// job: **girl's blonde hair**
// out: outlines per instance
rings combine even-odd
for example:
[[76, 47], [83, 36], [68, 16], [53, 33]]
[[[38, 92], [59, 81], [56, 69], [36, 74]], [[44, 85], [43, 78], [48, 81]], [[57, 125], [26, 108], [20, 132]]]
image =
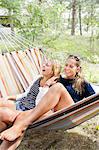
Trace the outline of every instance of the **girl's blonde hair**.
[[53, 60], [46, 58], [44, 58], [43, 62], [51, 62], [52, 66], [52, 70], [53, 72], [52, 76], [54, 76], [59, 77], [61, 72], [61, 66], [58, 62], [57, 60]]
[[54, 62], [53, 65], [53, 69], [52, 67], [53, 71], [53, 75], [56, 76], [60, 76], [61, 68], [61, 66], [57, 63]]
[[79, 57], [74, 55], [68, 55], [70, 56], [66, 59], [74, 59], [76, 62], [76, 66], [80, 68], [79, 72], [76, 73], [75, 79], [73, 85], [74, 89], [79, 93], [82, 94], [84, 91], [84, 80], [85, 82], [83, 75], [82, 74], [81, 61]]

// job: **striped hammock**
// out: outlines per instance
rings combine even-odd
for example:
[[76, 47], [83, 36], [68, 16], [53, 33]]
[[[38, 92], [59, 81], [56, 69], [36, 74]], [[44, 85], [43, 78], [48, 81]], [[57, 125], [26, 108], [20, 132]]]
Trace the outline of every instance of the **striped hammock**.
[[33, 78], [39, 74], [40, 74], [41, 60], [41, 51], [38, 49], [30, 49], [32, 50], [18, 51], [14, 51], [10, 53], [8, 53], [0, 54], [0, 97], [5, 97], [11, 95], [15, 95], [24, 92], [27, 88], [33, 79]]
[[[40, 69], [41, 65], [42, 55], [41, 51], [38, 49], [30, 49], [32, 50], [18, 51], [17, 52], [15, 51], [10, 53], [0, 54], [0, 97], [5, 97], [11, 95], [13, 95], [24, 92], [27, 88], [33, 79], [36, 75], [40, 74]], [[68, 129], [72, 128], [98, 114], [99, 114], [99, 93], [98, 93], [86, 98], [79, 102], [68, 108], [66, 108], [56, 112], [52, 115], [35, 122], [30, 126], [28, 127], [36, 130], [37, 129], [55, 129], [64, 128]]]

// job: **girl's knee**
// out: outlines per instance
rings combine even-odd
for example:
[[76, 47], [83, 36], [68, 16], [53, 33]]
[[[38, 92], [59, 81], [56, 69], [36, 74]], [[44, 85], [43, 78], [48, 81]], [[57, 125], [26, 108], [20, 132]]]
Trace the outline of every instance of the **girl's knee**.
[[0, 107], [8, 107], [14, 105], [14, 102], [9, 100], [8, 101], [4, 100], [3, 100], [1, 101], [0, 102]]
[[66, 89], [61, 83], [57, 83], [55, 84], [51, 87], [51, 90], [54, 92], [60, 93], [67, 90]]
[[2, 114], [6, 114], [4, 115], [13, 113], [15, 112], [6, 107], [2, 107], [1, 109], [0, 107], [0, 113]]

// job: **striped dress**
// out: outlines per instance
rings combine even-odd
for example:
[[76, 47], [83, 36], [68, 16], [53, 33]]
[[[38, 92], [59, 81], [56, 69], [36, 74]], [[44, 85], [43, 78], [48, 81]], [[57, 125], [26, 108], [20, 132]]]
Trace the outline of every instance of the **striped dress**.
[[16, 110], [19, 110], [24, 111], [29, 110], [35, 107], [36, 105], [36, 98], [39, 92], [40, 83], [41, 77], [38, 79], [37, 79], [31, 87], [29, 92], [28, 92], [27, 96], [24, 97], [16, 101]]

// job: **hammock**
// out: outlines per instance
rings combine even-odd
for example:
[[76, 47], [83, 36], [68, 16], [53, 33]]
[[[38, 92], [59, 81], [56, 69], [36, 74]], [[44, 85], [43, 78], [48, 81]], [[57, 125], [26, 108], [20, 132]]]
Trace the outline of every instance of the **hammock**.
[[[33, 48], [33, 44], [31, 42], [26, 39], [15, 34], [9, 31], [5, 28], [1, 27], [0, 30], [0, 43], [2, 47], [3, 44], [3, 48], [1, 47], [0, 52], [2, 52], [0, 55], [0, 97], [4, 97], [21, 93], [25, 91], [33, 79], [33, 78], [39, 74], [40, 74], [41, 60], [43, 56], [42, 54], [41, 56], [41, 52], [39, 49], [35, 48]], [[15, 51], [11, 52], [9, 52], [13, 49]], [[19, 51], [16, 50], [19, 49]]]
[[[2, 54], [0, 54], [0, 97], [5, 97], [11, 95], [15, 95], [24, 92], [27, 88], [33, 79], [33, 78], [39, 74], [40, 74], [40, 70], [42, 57], [43, 56], [41, 50], [40, 50], [36, 48], [29, 49], [22, 51], [14, 51], [9, 53], [9, 52]], [[66, 109], [62, 109], [62, 110], [56, 112], [52, 115], [35, 122], [30, 126], [28, 127], [36, 130], [41, 129], [57, 129], [65, 127], [63, 128], [69, 129], [76, 126], [81, 123], [93, 117], [99, 113], [99, 93], [98, 93], [86, 98], [70, 107]], [[99, 92], [99, 88], [98, 86], [98, 90]]]
[[[33, 79], [34, 76], [40, 73], [41, 59], [42, 52], [38, 49], [32, 49], [30, 50], [21, 51], [15, 52], [15, 51], [11, 53], [0, 54], [0, 95], [3, 97], [7, 97], [5, 96], [21, 93], [26, 90], [26, 89], [30, 83]], [[28, 127], [36, 130], [37, 129], [57, 129], [65, 127], [63, 128], [69, 129], [76, 126], [81, 123], [93, 117], [99, 113], [99, 93], [97, 93], [81, 101], [66, 109], [61, 110], [56, 112], [52, 115], [46, 118], [39, 121], [37, 121], [30, 126]]]

